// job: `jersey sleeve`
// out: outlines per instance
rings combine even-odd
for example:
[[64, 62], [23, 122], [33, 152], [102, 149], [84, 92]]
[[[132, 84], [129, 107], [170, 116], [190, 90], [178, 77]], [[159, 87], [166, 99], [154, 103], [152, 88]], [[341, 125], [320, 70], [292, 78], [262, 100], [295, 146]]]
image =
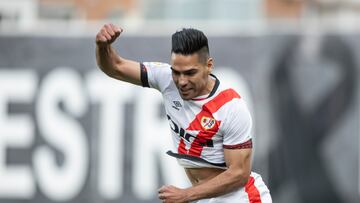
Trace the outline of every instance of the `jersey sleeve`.
[[169, 64], [157, 62], [144, 62], [140, 64], [141, 72], [141, 80], [143, 87], [148, 87], [156, 89], [160, 91], [161, 92], [168, 86], [172, 78], [171, 73], [171, 68]]
[[226, 149], [235, 149], [252, 148], [252, 137], [251, 133], [252, 129], [252, 119], [249, 111], [245, 103], [242, 99], [238, 99], [233, 102], [228, 112], [228, 114], [224, 122], [224, 126], [223, 147]]

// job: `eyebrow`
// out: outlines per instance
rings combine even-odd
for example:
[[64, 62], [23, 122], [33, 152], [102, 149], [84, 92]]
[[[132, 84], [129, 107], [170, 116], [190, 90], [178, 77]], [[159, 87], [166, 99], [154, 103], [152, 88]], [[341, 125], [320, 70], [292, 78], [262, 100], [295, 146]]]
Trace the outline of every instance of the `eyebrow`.
[[198, 70], [194, 68], [188, 69], [190, 70], [181, 71], [183, 72], [173, 69], [175, 68], [171, 67], [171, 70], [177, 73], [185, 73], [183, 74], [194, 72], [192, 71], [196, 71]]

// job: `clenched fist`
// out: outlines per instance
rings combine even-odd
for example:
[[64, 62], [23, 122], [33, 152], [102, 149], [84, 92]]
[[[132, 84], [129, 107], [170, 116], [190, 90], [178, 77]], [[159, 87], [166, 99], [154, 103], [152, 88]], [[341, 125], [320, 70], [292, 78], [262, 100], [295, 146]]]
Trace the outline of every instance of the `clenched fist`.
[[116, 40], [117, 37], [119, 37], [123, 30], [123, 29], [114, 25], [110, 23], [111, 24], [105, 24], [97, 34], [96, 37], [96, 44], [99, 46], [104, 46], [108, 45], [112, 43]]

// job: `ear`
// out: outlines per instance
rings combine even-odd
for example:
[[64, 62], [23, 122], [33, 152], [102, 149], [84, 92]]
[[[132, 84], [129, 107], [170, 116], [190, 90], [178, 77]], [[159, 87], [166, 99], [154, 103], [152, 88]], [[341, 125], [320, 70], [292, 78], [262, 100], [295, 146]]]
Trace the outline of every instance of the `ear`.
[[211, 71], [212, 73], [213, 67], [213, 62], [214, 64], [213, 59], [214, 58], [209, 57], [211, 58], [208, 58], [207, 63], [207, 69], [210, 75]]

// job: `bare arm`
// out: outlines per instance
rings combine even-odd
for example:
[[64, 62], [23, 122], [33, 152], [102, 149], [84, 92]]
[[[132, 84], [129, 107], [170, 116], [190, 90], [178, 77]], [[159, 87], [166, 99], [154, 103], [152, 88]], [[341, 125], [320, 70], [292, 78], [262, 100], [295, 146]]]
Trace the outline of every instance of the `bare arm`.
[[104, 73], [113, 78], [123, 81], [138, 85], [141, 85], [140, 72], [140, 66], [139, 62], [134, 61], [123, 58], [118, 54], [111, 45], [120, 35], [123, 31], [121, 28], [117, 27], [112, 24], [105, 24], [101, 29], [96, 36], [96, 57], [97, 63], [99, 67]]
[[252, 149], [224, 149], [224, 153], [225, 159], [228, 169], [222, 173], [206, 182], [200, 184], [186, 189], [180, 189], [173, 186], [163, 186], [159, 191], [159, 198], [163, 200], [163, 202], [176, 203], [193, 201], [201, 199], [205, 199], [220, 196], [231, 192], [241, 187], [244, 187], [246, 184], [250, 175], [251, 169], [251, 157]]

